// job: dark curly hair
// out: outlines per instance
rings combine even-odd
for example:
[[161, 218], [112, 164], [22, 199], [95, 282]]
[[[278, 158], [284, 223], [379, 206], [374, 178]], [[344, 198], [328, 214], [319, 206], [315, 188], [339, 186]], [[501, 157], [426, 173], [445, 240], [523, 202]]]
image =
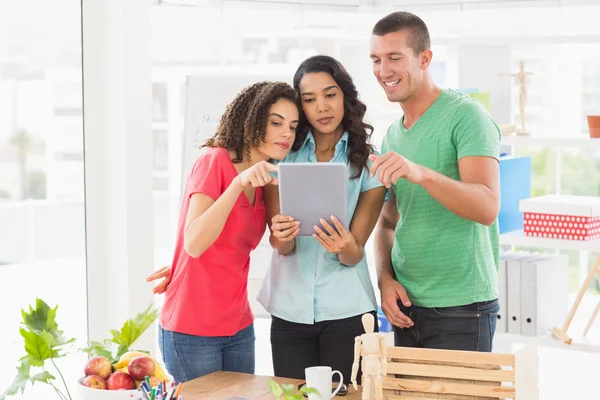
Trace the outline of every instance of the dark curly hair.
[[243, 89], [227, 106], [214, 136], [208, 139], [202, 147], [220, 147], [236, 152], [236, 158], [231, 161], [239, 163], [250, 156], [250, 150], [265, 142], [267, 119], [270, 107], [280, 99], [289, 100], [298, 106], [297, 95], [293, 88], [288, 84], [283, 82], [272, 82], [264, 81], [252, 85]]
[[[349, 133], [348, 144], [348, 159], [353, 170], [352, 179], [360, 178], [363, 167], [368, 167], [367, 163], [369, 155], [373, 153], [374, 149], [372, 145], [368, 143], [373, 130], [372, 126], [362, 121], [367, 109], [366, 105], [359, 100], [357, 90], [350, 75], [338, 61], [331, 57], [323, 55], [318, 55], [306, 59], [298, 68], [293, 79], [294, 88], [300, 96], [300, 83], [305, 74], [324, 72], [330, 74], [344, 94], [344, 116], [342, 120], [342, 127]], [[300, 119], [296, 134], [296, 138], [292, 150], [297, 151], [304, 142], [311, 127], [300, 106]]]

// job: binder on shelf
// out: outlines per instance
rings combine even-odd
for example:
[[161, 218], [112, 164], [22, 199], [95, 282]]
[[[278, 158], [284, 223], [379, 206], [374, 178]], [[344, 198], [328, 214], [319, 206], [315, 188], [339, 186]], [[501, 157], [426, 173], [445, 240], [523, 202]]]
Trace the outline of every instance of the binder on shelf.
[[525, 336], [536, 336], [548, 334], [553, 327], [561, 324], [568, 312], [569, 301], [568, 296], [569, 273], [568, 272], [569, 263], [567, 255], [550, 255], [546, 254], [536, 259], [526, 259], [521, 261], [521, 333]]
[[521, 254], [507, 260], [507, 312], [508, 318], [507, 325], [508, 333], [513, 334], [520, 335], [522, 334], [521, 327], [522, 311], [521, 306], [522, 301], [521, 288], [521, 264], [523, 260], [533, 260], [539, 258], [539, 254], [530, 254]]
[[507, 266], [508, 260], [518, 257], [522, 257], [532, 254], [525, 251], [520, 251], [516, 252], [511, 250], [509, 251], [504, 251], [500, 253], [499, 261], [498, 282], [498, 301], [500, 309], [497, 316], [496, 332], [503, 333], [508, 332], [508, 304], [507, 300], [508, 296], [507, 291]]

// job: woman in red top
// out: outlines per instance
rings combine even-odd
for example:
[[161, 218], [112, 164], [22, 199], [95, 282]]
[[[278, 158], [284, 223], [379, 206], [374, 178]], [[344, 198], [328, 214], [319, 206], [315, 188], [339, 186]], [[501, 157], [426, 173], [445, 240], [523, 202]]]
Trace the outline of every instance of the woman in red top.
[[248, 302], [247, 285], [251, 251], [257, 247], [266, 229], [266, 213], [262, 192], [263, 185], [278, 183], [269, 173], [277, 169], [269, 160], [281, 160], [287, 155], [294, 141], [299, 117], [295, 90], [285, 83], [261, 82], [243, 90], [226, 109], [215, 136], [206, 142], [204, 152], [195, 163], [188, 177], [181, 209], [176, 246], [170, 274], [170, 279], [160, 317], [159, 344], [167, 369], [177, 382], [184, 382], [218, 370], [254, 373], [255, 359], [253, 316]]

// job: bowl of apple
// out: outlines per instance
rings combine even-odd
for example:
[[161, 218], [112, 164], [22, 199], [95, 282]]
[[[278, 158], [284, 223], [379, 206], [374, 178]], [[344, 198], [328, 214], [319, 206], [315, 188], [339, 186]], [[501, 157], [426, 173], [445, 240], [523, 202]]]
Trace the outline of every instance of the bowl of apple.
[[147, 376], [153, 388], [164, 382], [172, 381], [157, 361], [147, 354], [139, 352], [128, 352], [123, 355], [117, 363], [112, 364], [108, 358], [100, 356], [93, 357], [88, 360], [84, 368], [84, 376], [78, 379], [77, 387], [80, 398], [87, 400], [129, 400], [137, 398], [138, 389]]

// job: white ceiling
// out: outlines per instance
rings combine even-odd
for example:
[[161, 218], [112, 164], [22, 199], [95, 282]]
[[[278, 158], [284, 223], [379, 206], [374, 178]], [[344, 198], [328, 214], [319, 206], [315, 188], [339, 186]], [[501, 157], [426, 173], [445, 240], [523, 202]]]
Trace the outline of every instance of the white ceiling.
[[361, 6], [368, 6], [372, 7], [383, 6], [391, 6], [397, 9], [407, 8], [410, 9], [424, 9], [428, 10], [443, 9], [457, 9], [462, 10], [486, 8], [553, 7], [588, 5], [598, 5], [600, 0], [149, 0], [154, 4], [168, 6], [182, 6], [203, 7], [231, 2], [250, 3], [250, 2], [259, 3], [298, 4], [345, 7], [355, 8]]

